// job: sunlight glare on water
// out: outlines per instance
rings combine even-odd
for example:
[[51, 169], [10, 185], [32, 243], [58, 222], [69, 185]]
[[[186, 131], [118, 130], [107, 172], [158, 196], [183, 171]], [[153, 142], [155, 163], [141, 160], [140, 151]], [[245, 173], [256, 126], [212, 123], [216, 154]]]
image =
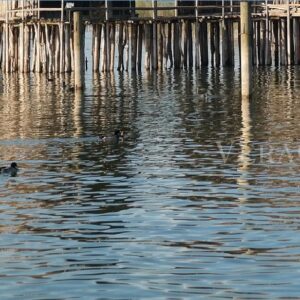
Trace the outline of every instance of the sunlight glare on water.
[[[240, 99], [238, 71], [225, 69], [202, 69], [195, 72], [166, 72], [162, 74], [139, 74], [95, 75], [89, 79], [86, 90], [82, 93], [63, 89], [62, 80], [72, 85], [71, 78], [57, 78], [49, 83], [44, 75], [3, 75], [0, 84], [0, 153], [3, 166], [15, 160], [21, 168], [17, 177], [0, 176], [0, 200], [1, 220], [0, 231], [1, 299], [145, 299], [149, 298], [174, 299], [283, 299], [300, 297], [299, 278], [300, 263], [299, 214], [299, 165], [300, 69], [257, 69], [254, 75], [255, 90], [251, 103]], [[125, 140], [119, 143], [102, 143], [98, 141], [99, 134], [111, 134], [118, 128], [125, 130]]]

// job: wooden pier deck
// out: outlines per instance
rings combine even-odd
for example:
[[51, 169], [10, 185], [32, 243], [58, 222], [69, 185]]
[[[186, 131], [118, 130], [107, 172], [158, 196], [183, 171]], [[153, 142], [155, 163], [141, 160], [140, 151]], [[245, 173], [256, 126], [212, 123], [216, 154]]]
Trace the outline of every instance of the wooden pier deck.
[[[204, 66], [233, 66], [240, 61], [240, 10], [238, 1], [218, 1], [222, 5], [201, 5], [201, 1], [196, 1], [190, 6], [162, 6], [156, 1], [152, 1], [152, 7], [109, 7], [109, 1], [105, 1], [105, 6], [81, 7], [70, 7], [62, 0], [60, 7], [40, 7], [40, 0], [6, 2], [2, 16], [0, 30], [0, 67], [3, 72], [38, 72], [49, 73], [74, 71], [77, 65], [83, 65], [86, 58], [92, 61], [93, 72], [157, 70], [168, 68], [180, 69], [197, 68]], [[251, 6], [251, 29], [252, 61], [253, 65], [295, 65], [300, 63], [300, 3], [296, 1], [254, 1]], [[88, 27], [92, 29], [92, 53], [84, 53], [85, 33]], [[80, 29], [78, 33], [74, 18], [75, 14], [79, 14]], [[168, 11], [168, 17], [163, 13]], [[13, 2], [18, 3], [14, 7]]]

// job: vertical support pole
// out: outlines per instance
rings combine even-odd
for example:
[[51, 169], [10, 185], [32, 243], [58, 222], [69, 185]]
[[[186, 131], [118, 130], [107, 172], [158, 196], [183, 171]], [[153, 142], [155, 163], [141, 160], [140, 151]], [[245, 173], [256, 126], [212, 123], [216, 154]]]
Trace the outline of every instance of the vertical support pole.
[[199, 29], [198, 11], [198, 6], [199, 4], [198, 0], [196, 0], [195, 3], [196, 8], [195, 9], [195, 26], [194, 30], [195, 36], [194, 34], [195, 46], [195, 68], [198, 69], [199, 67], [200, 62], [199, 43], [199, 33], [198, 35]]
[[214, 25], [214, 39], [215, 57], [215, 63], [216, 67], [219, 67], [220, 65], [220, 29], [219, 22], [216, 22]]
[[167, 48], [166, 50], [167, 52], [167, 58], [169, 59], [170, 63], [170, 68], [173, 68], [173, 64], [174, 58], [173, 60], [172, 45], [172, 24], [170, 23], [168, 23], [167, 34], [167, 46], [166, 44]]
[[6, 1], [6, 13], [5, 30], [5, 63], [5, 70], [7, 74], [9, 71], [9, 33], [8, 16], [8, 9], [9, 9], [8, 5], [8, 1]]
[[34, 24], [35, 31], [36, 49], [36, 56], [35, 61], [36, 59], [35, 66], [35, 72], [40, 73], [41, 71], [41, 45], [40, 38], [41, 40], [40, 33], [40, 22], [37, 23], [39, 24]]
[[77, 11], [73, 13], [74, 31], [74, 51], [75, 83], [75, 89], [83, 89], [84, 87], [84, 50], [83, 46], [82, 37], [83, 27], [81, 19], [81, 13]]
[[157, 55], [157, 22], [156, 24], [157, 16], [157, 0], [154, 0], [152, 1], [153, 5], [153, 22], [152, 26], [153, 28], [152, 33], [153, 31], [152, 40], [152, 69], [155, 70], [157, 69], [158, 62]]
[[251, 93], [251, 59], [250, 36], [250, 26], [251, 22], [250, 11], [250, 2], [246, 1], [240, 1], [240, 11], [241, 33], [241, 92], [242, 96], [249, 97]]
[[144, 34], [145, 52], [145, 69], [148, 71], [150, 69], [151, 55], [151, 42], [150, 38], [151, 32], [151, 24], [145, 24], [144, 30]]
[[131, 69], [132, 71], [136, 71], [137, 59], [137, 24], [135, 23], [131, 23], [130, 26], [130, 31], [131, 43], [130, 41], [131, 49]]
[[117, 70], [119, 71], [123, 71], [124, 69], [124, 60], [123, 62], [124, 48], [125, 44], [124, 43], [124, 24], [122, 22], [119, 24], [119, 28], [118, 33], [119, 31], [118, 38], [118, 54], [119, 52], [118, 59], [118, 65]]
[[64, 0], [62, 0], [61, 7], [61, 21], [59, 27], [59, 41], [60, 47], [59, 52], [59, 70], [61, 73], [64, 72]]
[[138, 26], [138, 41], [137, 64], [138, 71], [141, 71], [142, 59], [142, 51], [143, 45], [142, 47], [143, 41], [143, 32], [144, 32], [143, 28], [143, 24], [139, 23]]
[[294, 46], [294, 64], [298, 65], [299, 63], [300, 58], [299, 47], [299, 20], [296, 18], [294, 18], [293, 21], [293, 28]]
[[285, 19], [281, 19], [280, 28], [280, 41], [281, 59], [281, 65], [286, 65], [287, 63], [287, 41], [286, 37], [287, 33], [287, 26], [286, 21]]
[[290, 65], [291, 65], [291, 26], [290, 11], [289, 0], [287, 0], [287, 64]]
[[273, 24], [273, 29], [274, 45], [274, 60], [275, 66], [278, 66], [279, 62], [279, 49], [278, 32], [279, 22], [281, 21], [275, 20], [274, 20], [272, 24]]
[[199, 32], [200, 36], [200, 46], [201, 62], [201, 66], [208, 66], [208, 41], [207, 36], [208, 38], [207, 28], [207, 24], [205, 21], [201, 23], [200, 24]]

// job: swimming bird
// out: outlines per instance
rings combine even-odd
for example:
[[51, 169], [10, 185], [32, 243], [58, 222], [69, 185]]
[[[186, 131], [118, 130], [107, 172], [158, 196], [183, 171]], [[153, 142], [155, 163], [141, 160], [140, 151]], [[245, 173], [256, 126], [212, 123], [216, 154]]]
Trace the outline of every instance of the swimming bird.
[[124, 136], [124, 132], [122, 130], [116, 129], [118, 130], [115, 130], [113, 135], [111, 136], [100, 135], [99, 137], [99, 141], [102, 142], [119, 143], [117, 142], [123, 141]]
[[4, 174], [14, 177], [17, 175], [18, 170], [19, 170], [16, 162], [12, 162], [10, 166], [11, 167], [1, 167], [0, 170], [1, 174]]

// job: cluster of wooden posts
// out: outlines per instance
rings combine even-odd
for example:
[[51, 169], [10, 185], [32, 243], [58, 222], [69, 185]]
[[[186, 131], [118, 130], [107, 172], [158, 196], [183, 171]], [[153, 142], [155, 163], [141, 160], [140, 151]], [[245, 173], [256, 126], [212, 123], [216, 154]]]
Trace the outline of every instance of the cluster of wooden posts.
[[[72, 22], [24, 21], [18, 24], [3, 22], [0, 32], [0, 64], [3, 72], [41, 72], [45, 73], [74, 71], [76, 64], [76, 49], [82, 51], [80, 55], [92, 61], [93, 72], [110, 72], [116, 70], [123, 71], [158, 70], [166, 68], [198, 68], [202, 66], [231, 66], [240, 59], [240, 25], [239, 18], [203, 18], [196, 19], [172, 19], [145, 21], [104, 21], [87, 25], [82, 23], [76, 48], [75, 46], [74, 35], [76, 24]], [[271, 19], [252, 19], [252, 61], [254, 65], [300, 64], [300, 49], [299, 45], [300, 31], [299, 18], [285, 18]], [[86, 28], [92, 28], [92, 54], [84, 53], [85, 36]], [[82, 58], [79, 63], [84, 64]]]
[[[212, 65], [216, 66], [220, 66], [222, 57], [223, 65], [233, 65], [234, 61], [233, 52], [234, 45], [233, 40], [233, 21], [229, 20], [224, 23], [222, 28], [219, 21], [211, 22], [204, 20], [197, 22], [189, 20], [183, 20], [179, 21], [137, 22], [93, 24], [93, 48], [92, 46], [93, 68], [94, 71], [111, 71], [115, 69], [122, 71], [132, 70], [134, 71], [143, 69], [150, 70], [157, 70], [167, 68], [188, 68]], [[222, 44], [221, 46], [220, 37], [221, 27], [223, 35]]]

